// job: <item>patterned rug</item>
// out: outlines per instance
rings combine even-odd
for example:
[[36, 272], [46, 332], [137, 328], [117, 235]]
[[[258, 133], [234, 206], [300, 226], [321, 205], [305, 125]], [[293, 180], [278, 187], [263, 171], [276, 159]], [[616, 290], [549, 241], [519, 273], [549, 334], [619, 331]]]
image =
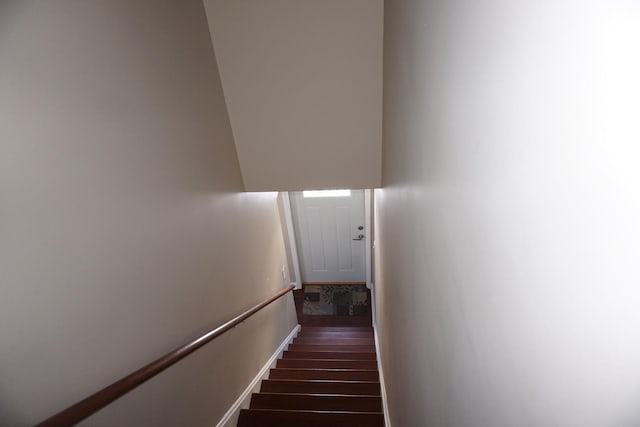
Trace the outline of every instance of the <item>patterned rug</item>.
[[303, 307], [303, 314], [308, 315], [331, 315], [354, 316], [363, 316], [369, 314], [369, 302], [367, 289], [365, 285], [340, 285], [336, 286], [326, 285], [321, 286], [305, 286], [304, 291], [305, 297]]

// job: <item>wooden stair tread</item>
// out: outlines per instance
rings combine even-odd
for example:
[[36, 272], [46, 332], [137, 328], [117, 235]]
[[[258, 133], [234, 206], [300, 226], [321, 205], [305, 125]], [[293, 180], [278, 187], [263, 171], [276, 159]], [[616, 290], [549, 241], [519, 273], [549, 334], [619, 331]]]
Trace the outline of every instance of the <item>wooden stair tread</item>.
[[374, 335], [372, 331], [306, 331], [300, 332], [299, 336], [314, 337], [353, 337], [372, 338]]
[[360, 339], [362, 338], [354, 339], [319, 339], [299, 338], [295, 338], [291, 344], [298, 345], [375, 345], [374, 340], [372, 339]]
[[380, 385], [379, 381], [355, 381], [333, 380], [308, 380], [286, 379], [268, 379], [262, 381], [260, 392], [297, 393], [315, 393], [344, 394], [373, 395], [380, 395]]
[[307, 427], [325, 427], [329, 426], [336, 427], [384, 427], [384, 415], [380, 412], [363, 412], [329, 411], [295, 410], [261, 409], [246, 409], [241, 411], [237, 427], [300, 427], [301, 424]]
[[373, 335], [374, 331], [372, 328], [352, 328], [354, 327], [347, 328], [325, 327], [302, 327], [299, 332], [300, 334], [321, 335], [340, 335], [353, 336], [362, 335], [366, 336]]
[[303, 326], [300, 330], [301, 333], [308, 332], [369, 332], [373, 333], [373, 326]]
[[250, 408], [241, 410], [237, 427], [385, 427], [373, 330], [370, 323], [356, 326], [303, 326], [300, 332], [270, 371], [269, 379], [262, 381], [259, 393], [252, 393]]
[[269, 379], [323, 379], [346, 380], [369, 381], [379, 381], [379, 375], [377, 370], [340, 369], [330, 369], [276, 368], [270, 371]]
[[351, 352], [329, 351], [321, 352], [313, 351], [315, 352], [305, 351], [283, 351], [283, 359], [337, 359], [360, 360], [376, 360], [376, 354], [369, 352]]
[[333, 345], [311, 344], [292, 344], [288, 346], [288, 351], [316, 351], [320, 352], [331, 351], [343, 351], [364, 352], [375, 353], [375, 345]]
[[368, 381], [350, 380], [352, 381], [346, 380], [327, 380], [323, 379], [315, 380], [303, 379], [305, 380], [291, 379], [266, 379], [262, 382], [269, 382], [290, 383], [294, 384], [301, 383], [321, 383], [350, 384], [374, 384], [379, 385], [379, 381]]
[[[373, 341], [375, 337], [367, 335], [353, 335], [331, 334], [299, 334], [296, 339], [310, 340], [316, 340], [320, 342], [326, 342], [329, 340], [366, 340]], [[372, 345], [370, 344], [363, 344], [366, 345]]]
[[268, 393], [253, 393], [251, 401], [251, 408], [258, 409], [279, 409], [302, 410], [341, 411], [358, 412], [382, 412], [382, 402], [380, 396], [362, 395], [315, 394]]
[[359, 360], [333, 359], [279, 359], [277, 362], [276, 367], [281, 368], [336, 368], [369, 369], [377, 369], [377, 361]]

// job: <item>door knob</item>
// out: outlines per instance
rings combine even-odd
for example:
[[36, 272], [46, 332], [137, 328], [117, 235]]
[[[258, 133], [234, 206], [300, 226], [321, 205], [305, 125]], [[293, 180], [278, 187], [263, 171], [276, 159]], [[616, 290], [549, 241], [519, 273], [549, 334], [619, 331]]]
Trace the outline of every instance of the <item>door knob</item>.
[[360, 234], [357, 236], [358, 237], [351, 240], [357, 240], [355, 241], [362, 240], [363, 240], [365, 236], [363, 235], [365, 234]]

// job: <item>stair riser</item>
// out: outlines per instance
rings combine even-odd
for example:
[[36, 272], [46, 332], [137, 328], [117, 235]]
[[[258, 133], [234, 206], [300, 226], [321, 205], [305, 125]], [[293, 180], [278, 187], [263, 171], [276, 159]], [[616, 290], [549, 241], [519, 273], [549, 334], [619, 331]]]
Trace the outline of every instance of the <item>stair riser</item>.
[[359, 395], [371, 395], [380, 396], [380, 387], [379, 383], [367, 382], [342, 382], [338, 381], [334, 382], [326, 381], [307, 381], [301, 380], [297, 381], [285, 380], [263, 380], [260, 391], [262, 392], [285, 393], [309, 393], [332, 394]]
[[375, 346], [359, 345], [307, 345], [291, 344], [288, 348], [289, 351], [331, 351], [341, 351], [366, 352], [375, 353]]
[[375, 345], [374, 340], [369, 338], [338, 339], [324, 338], [294, 338], [292, 344], [297, 345], [362, 345], [366, 345], [371, 346]]
[[320, 379], [333, 380], [360, 381], [379, 381], [379, 376], [377, 371], [369, 370], [345, 370], [299, 369], [271, 369], [269, 377], [271, 379], [311, 379], [322, 380]]
[[335, 335], [340, 335], [347, 336], [351, 337], [360, 335], [366, 337], [373, 337], [373, 329], [349, 330], [334, 331], [326, 330], [321, 329], [323, 328], [308, 329], [306, 326], [299, 330], [301, 334], [312, 335], [326, 335], [330, 336]]
[[277, 409], [300, 410], [335, 411], [364, 412], [382, 412], [382, 403], [380, 397], [370, 396], [345, 396], [290, 394], [258, 393], [253, 393], [251, 401], [251, 409]]
[[362, 340], [374, 340], [374, 337], [371, 335], [353, 335], [331, 334], [309, 334], [306, 333], [302, 334], [298, 334], [296, 338], [308, 340], [331, 340], [335, 339], [340, 340], [351, 340], [355, 339]]
[[370, 326], [302, 326], [301, 332], [311, 332], [315, 333], [320, 332], [330, 332], [328, 333], [337, 332], [345, 332], [349, 333], [358, 332], [364, 332], [373, 333], [373, 328]]
[[334, 427], [384, 427], [384, 416], [380, 413], [353, 413], [309, 412], [299, 411], [255, 410], [251, 409], [241, 411], [237, 427], [325, 427], [329, 426]]
[[358, 360], [376, 360], [375, 353], [342, 352], [304, 352], [284, 351], [283, 356], [284, 359], [335, 359]]
[[377, 370], [377, 362], [373, 361], [363, 361], [341, 360], [325, 360], [303, 359], [278, 359], [276, 366], [278, 368], [292, 368], [315, 369], [350, 369], [373, 370]]

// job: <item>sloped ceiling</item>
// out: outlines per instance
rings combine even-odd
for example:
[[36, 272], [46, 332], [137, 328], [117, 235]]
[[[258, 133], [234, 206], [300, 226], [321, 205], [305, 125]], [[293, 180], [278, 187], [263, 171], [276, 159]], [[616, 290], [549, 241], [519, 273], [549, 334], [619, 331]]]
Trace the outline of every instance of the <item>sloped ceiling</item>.
[[246, 191], [295, 190], [329, 188], [371, 188], [381, 185], [382, 75], [383, 0], [204, 0]]

